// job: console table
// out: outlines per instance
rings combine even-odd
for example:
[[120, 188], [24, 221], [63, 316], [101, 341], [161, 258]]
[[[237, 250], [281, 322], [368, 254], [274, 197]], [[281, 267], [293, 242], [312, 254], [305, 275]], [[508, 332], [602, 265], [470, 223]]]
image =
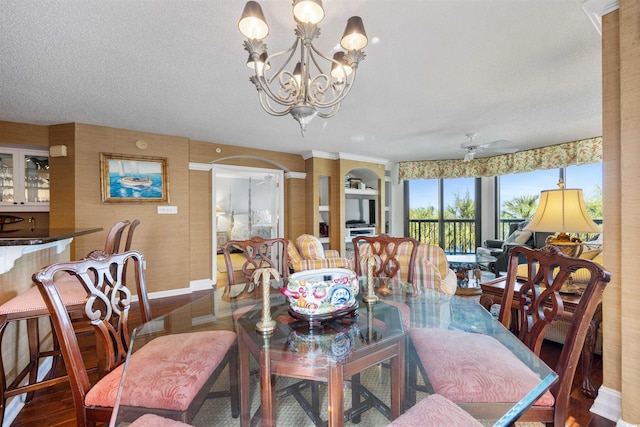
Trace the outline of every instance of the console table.
[[[584, 395], [594, 399], [597, 395], [597, 390], [592, 381], [592, 370], [593, 358], [598, 327], [601, 321], [601, 305], [590, 323], [589, 329], [582, 352], [582, 391]], [[482, 291], [480, 298], [480, 302], [488, 311], [495, 304], [500, 304], [502, 299], [506, 280], [505, 276], [494, 280], [480, 284]], [[570, 321], [575, 312], [581, 297], [576, 294], [564, 294], [560, 293], [564, 306], [564, 311], [563, 318]], [[513, 306], [515, 312], [519, 307], [519, 302], [516, 298], [516, 296], [521, 284], [516, 283]], [[512, 321], [518, 317], [514, 314], [512, 314]], [[517, 325], [512, 327], [517, 333]]]

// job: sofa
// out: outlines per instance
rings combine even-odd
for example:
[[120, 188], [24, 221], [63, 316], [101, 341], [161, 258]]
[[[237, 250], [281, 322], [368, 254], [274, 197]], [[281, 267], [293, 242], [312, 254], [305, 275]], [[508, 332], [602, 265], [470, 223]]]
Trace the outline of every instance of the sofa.
[[[434, 289], [451, 295], [455, 294], [457, 287], [457, 279], [454, 271], [450, 268], [446, 258], [445, 252], [440, 247], [424, 243], [419, 243], [414, 268], [414, 278], [419, 289]], [[399, 245], [398, 254], [400, 262], [400, 268], [399, 272], [401, 280], [407, 280], [408, 274], [408, 267], [411, 248], [409, 243]], [[362, 254], [371, 253], [368, 243], [360, 244], [359, 251]], [[366, 262], [361, 260], [360, 271], [367, 271]], [[355, 270], [355, 264], [356, 260], [352, 258], [350, 268]]]
[[546, 243], [546, 238], [556, 233], [538, 232], [531, 232], [524, 229], [530, 220], [526, 220], [519, 223], [511, 224], [509, 230], [509, 235], [505, 240], [491, 239], [484, 240], [482, 247], [476, 247], [476, 254], [492, 256], [496, 258], [495, 262], [489, 264], [489, 270], [497, 275], [507, 270], [509, 250], [515, 246], [525, 246], [531, 248], [542, 248]]

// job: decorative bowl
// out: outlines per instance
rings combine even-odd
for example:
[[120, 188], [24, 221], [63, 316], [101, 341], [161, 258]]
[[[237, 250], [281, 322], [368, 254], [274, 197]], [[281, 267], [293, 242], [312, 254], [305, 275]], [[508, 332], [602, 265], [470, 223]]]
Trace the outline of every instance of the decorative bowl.
[[351, 308], [357, 303], [355, 298], [359, 290], [359, 283], [355, 272], [341, 268], [328, 268], [322, 269], [310, 270], [292, 274], [289, 278], [288, 285], [281, 289], [281, 293], [288, 297], [290, 309], [295, 312], [307, 316], [315, 316], [327, 314]]

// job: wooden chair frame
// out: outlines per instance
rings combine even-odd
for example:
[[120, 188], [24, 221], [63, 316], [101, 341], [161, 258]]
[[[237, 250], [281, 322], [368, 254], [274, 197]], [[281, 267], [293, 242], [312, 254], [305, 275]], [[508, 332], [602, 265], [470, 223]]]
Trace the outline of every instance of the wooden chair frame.
[[[253, 272], [260, 268], [274, 268], [279, 272], [285, 284], [289, 276], [288, 263], [288, 241], [283, 238], [264, 239], [256, 236], [248, 240], [234, 240], [226, 242], [222, 247], [228, 276], [228, 283], [225, 287], [222, 297], [224, 301], [234, 301], [249, 298], [260, 298], [262, 294], [260, 283], [254, 283], [252, 278]], [[243, 289], [238, 292], [232, 291], [232, 287], [236, 285], [231, 255], [233, 250], [239, 251], [245, 259], [241, 269], [243, 275], [245, 280]]]
[[[128, 321], [132, 292], [123, 282], [125, 267], [131, 261], [133, 265], [139, 303], [147, 308], [143, 313], [142, 322], [150, 321], [144, 313], [150, 313], [144, 273], [144, 259], [142, 254], [136, 251], [130, 251], [119, 254], [106, 254], [101, 251], [94, 251], [86, 259], [74, 262], [54, 264], [33, 275], [33, 279], [37, 284], [49, 311], [61, 349], [69, 377], [76, 414], [77, 426], [83, 426], [109, 422], [113, 411], [111, 407], [85, 406], [85, 397], [92, 386], [68, 312], [61, 299], [53, 278], [56, 273], [63, 271], [76, 277], [87, 293], [87, 298], [83, 308], [84, 317], [91, 323], [95, 331], [99, 370], [107, 374], [125, 361], [130, 342], [130, 333]], [[165, 416], [184, 421], [190, 421], [209, 394], [210, 387], [223, 369], [226, 363], [230, 363], [229, 372], [232, 389], [232, 413], [237, 417], [238, 411], [237, 368], [235, 364], [237, 346], [234, 345], [184, 412], [160, 411]], [[141, 408], [142, 413], [149, 410]]]
[[[1, 342], [7, 325], [11, 322], [25, 320], [28, 338], [29, 360], [27, 364], [10, 383], [6, 382], [3, 360], [0, 356], [0, 420], [4, 420], [4, 414], [7, 399], [26, 393], [25, 401], [29, 402], [33, 397], [33, 392], [68, 381], [68, 375], [53, 377], [58, 369], [61, 354], [56, 335], [53, 332], [53, 349], [48, 351], [42, 351], [40, 347], [40, 336], [38, 324], [38, 317], [48, 316], [49, 312], [43, 303], [42, 308], [4, 314], [0, 316], [0, 342]], [[129, 226], [126, 242], [124, 250], [129, 251], [135, 229], [141, 222], [137, 219], [131, 222], [127, 220], [117, 221], [108, 232], [103, 251], [108, 254], [119, 253], [121, 239], [125, 229]], [[37, 377], [40, 360], [48, 357], [53, 357], [52, 366], [48, 375], [42, 381], [37, 381]], [[84, 304], [75, 305], [66, 305], [68, 311], [75, 318], [80, 317]], [[141, 304], [142, 318], [151, 320], [151, 313], [149, 307]], [[25, 378], [29, 378], [26, 385], [20, 385]]]
[[[509, 263], [499, 317], [499, 321], [508, 329], [511, 325], [512, 305], [515, 297], [519, 304], [518, 317], [518, 338], [539, 356], [543, 340], [552, 322], [564, 314], [563, 305], [559, 292], [572, 273], [580, 269], [587, 269], [590, 276], [572, 319], [569, 332], [554, 370], [559, 376], [558, 381], [549, 389], [555, 400], [554, 406], [532, 406], [517, 419], [522, 422], [540, 422], [552, 426], [561, 426], [565, 424], [573, 380], [584, 343], [589, 334], [595, 333], [592, 327], [592, 319], [600, 303], [603, 291], [610, 280], [610, 274], [599, 265], [589, 260], [569, 257], [553, 246], [546, 246], [540, 249], [534, 249], [523, 247], [515, 247], [510, 250]], [[495, 403], [490, 410], [485, 403], [469, 403], [455, 402], [477, 418], [491, 419], [498, 412], [503, 413], [510, 409], [510, 404]], [[412, 365], [417, 364], [419, 370], [428, 385], [428, 374], [420, 364], [418, 354], [412, 360]], [[518, 263], [526, 259], [527, 269], [526, 277], [518, 276]], [[409, 371], [410, 387], [422, 390], [416, 384], [415, 366]], [[519, 291], [515, 291], [516, 280], [521, 284]], [[410, 390], [410, 394], [415, 400], [415, 393]]]

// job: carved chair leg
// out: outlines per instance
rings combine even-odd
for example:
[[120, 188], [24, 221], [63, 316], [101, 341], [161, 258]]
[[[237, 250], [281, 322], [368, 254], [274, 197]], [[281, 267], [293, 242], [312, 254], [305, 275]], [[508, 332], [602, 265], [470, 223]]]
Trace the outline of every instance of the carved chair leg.
[[597, 390], [592, 381], [592, 369], [597, 331], [597, 322], [592, 319], [590, 323], [581, 355], [582, 363], [582, 393], [589, 398], [593, 398], [597, 397]]

